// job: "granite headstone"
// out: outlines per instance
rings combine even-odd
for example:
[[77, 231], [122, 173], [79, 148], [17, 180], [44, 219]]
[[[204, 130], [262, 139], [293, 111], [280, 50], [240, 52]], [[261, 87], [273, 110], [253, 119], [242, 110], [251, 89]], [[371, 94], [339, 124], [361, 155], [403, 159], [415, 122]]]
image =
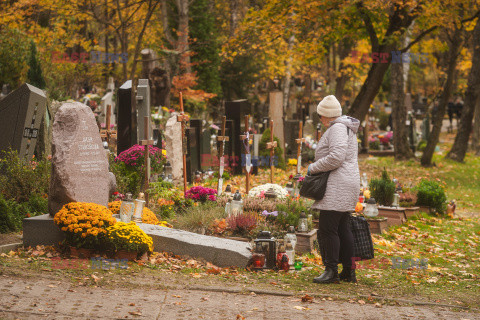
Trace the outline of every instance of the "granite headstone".
[[0, 101], [0, 152], [9, 150], [10, 148], [17, 151], [20, 157], [30, 158], [33, 156], [43, 118], [46, 110], [46, 96], [42, 90], [28, 84], [24, 84]]
[[56, 114], [53, 126], [52, 153], [52, 170], [49, 195], [49, 212], [52, 217], [66, 204], [70, 202], [89, 202], [107, 206], [112, 181], [112, 177], [109, 173], [107, 156], [103, 146], [94, 115], [89, 107], [79, 102], [63, 103]]

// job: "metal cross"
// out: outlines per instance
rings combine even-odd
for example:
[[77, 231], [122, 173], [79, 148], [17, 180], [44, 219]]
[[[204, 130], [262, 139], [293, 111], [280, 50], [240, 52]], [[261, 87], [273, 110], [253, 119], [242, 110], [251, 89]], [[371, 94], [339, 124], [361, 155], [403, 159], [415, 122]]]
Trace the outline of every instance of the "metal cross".
[[148, 191], [149, 186], [150, 172], [150, 159], [149, 146], [153, 145], [154, 144], [154, 140], [149, 140], [149, 117], [145, 115], [144, 120], [144, 135], [146, 139], [144, 140], [140, 140], [140, 145], [145, 146], [144, 155], [145, 160], [144, 179], [144, 185], [143, 190], [145, 194], [146, 207], [147, 205], [148, 207], [148, 198], [149, 200], [147, 189]]
[[248, 195], [250, 184], [250, 177], [251, 163], [250, 144], [249, 123], [249, 115], [245, 115], [245, 133], [244, 135], [240, 135], [240, 139], [243, 141], [245, 149], [245, 161], [246, 181], [246, 195]]
[[226, 116], [223, 116], [222, 121], [222, 123], [221, 136], [217, 136], [217, 141], [220, 141], [219, 150], [218, 155], [219, 153], [219, 177], [217, 189], [217, 193], [219, 196], [222, 192], [223, 180], [223, 177], [222, 179], [225, 163], [224, 157], [225, 145], [225, 141], [229, 141], [229, 137], [225, 136], [226, 124]]
[[301, 160], [302, 143], [306, 142], [305, 141], [305, 138], [303, 138], [303, 123], [300, 119], [299, 128], [299, 138], [295, 140], [297, 144], [297, 174], [299, 174], [300, 173], [301, 163], [302, 158]]

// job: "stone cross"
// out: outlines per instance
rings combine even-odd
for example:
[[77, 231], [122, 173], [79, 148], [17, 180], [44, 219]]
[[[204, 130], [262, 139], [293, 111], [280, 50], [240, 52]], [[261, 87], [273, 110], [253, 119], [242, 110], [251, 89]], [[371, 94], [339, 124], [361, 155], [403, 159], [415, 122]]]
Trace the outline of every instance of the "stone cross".
[[245, 152], [245, 160], [246, 182], [246, 195], [248, 194], [250, 185], [250, 178], [251, 160], [250, 147], [249, 142], [250, 144], [249, 127], [249, 115], [245, 115], [245, 133], [244, 135], [240, 135], [240, 139], [244, 142]]
[[305, 138], [303, 138], [303, 123], [304, 122], [300, 121], [299, 126], [299, 138], [295, 140], [297, 144], [297, 174], [301, 173], [300, 172], [301, 165], [301, 161], [302, 143], [306, 142], [305, 141]]
[[223, 178], [222, 179], [225, 163], [224, 157], [225, 141], [229, 141], [229, 137], [225, 136], [226, 124], [226, 116], [223, 116], [222, 121], [221, 136], [217, 136], [217, 141], [221, 142], [219, 146], [219, 150], [218, 154], [219, 158], [219, 179], [217, 189], [217, 193], [219, 196], [222, 192]]
[[177, 117], [177, 122], [181, 122], [182, 141], [183, 159], [183, 169], [184, 191], [184, 196], [186, 196], [187, 186], [187, 181], [186, 162], [187, 146], [186, 135], [187, 123], [189, 120], [189, 116], [184, 114], [183, 99], [183, 95], [181, 91], [180, 93], [180, 109], [181, 113]]
[[273, 131], [274, 121], [272, 120], [270, 120], [270, 130], [271, 128], [270, 137], [270, 142], [267, 143], [266, 148], [269, 149], [270, 149], [270, 170], [271, 168], [270, 177], [270, 182], [273, 183], [274, 162], [273, 160], [274, 156], [274, 150], [276, 146], [277, 148], [277, 141], [274, 141], [274, 136]]
[[[145, 196], [146, 205], [148, 206], [148, 199], [149, 199], [147, 191], [149, 186], [150, 171], [150, 167], [149, 146], [150, 146], [154, 144], [154, 140], [150, 140], [146, 139], [144, 140], [140, 140], [140, 145], [141, 145], [145, 146], [144, 155], [145, 160], [144, 177], [144, 188], [143, 188]], [[145, 137], [149, 137], [149, 117], [145, 115], [144, 120], [144, 135]]]

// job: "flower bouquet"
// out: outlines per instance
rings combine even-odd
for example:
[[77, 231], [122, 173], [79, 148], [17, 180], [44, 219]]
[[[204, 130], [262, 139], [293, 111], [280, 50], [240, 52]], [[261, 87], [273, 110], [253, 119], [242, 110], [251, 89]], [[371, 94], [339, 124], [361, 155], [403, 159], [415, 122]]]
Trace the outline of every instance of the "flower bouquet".
[[253, 188], [249, 191], [248, 196], [251, 197], [255, 197], [264, 198], [266, 193], [271, 187], [275, 193], [277, 197], [277, 198], [282, 199], [286, 198], [288, 194], [287, 190], [283, 187], [277, 184], [276, 184], [266, 183], [268, 184], [261, 185]]
[[136, 255], [154, 251], [153, 250], [153, 239], [149, 236], [142, 230], [133, 222], [128, 223], [119, 222], [114, 225], [109, 227], [106, 231], [107, 239], [109, 247], [117, 252], [120, 251], [124, 251], [132, 253]]
[[193, 187], [186, 192], [186, 198], [191, 199], [195, 201], [205, 202], [208, 201], [216, 201], [216, 197], [217, 191], [214, 189], [204, 187], [200, 186], [195, 186], [197, 187]]
[[116, 223], [116, 219], [112, 217], [112, 212], [106, 207], [94, 203], [72, 202], [63, 206], [61, 210], [54, 216], [54, 221], [66, 235], [66, 243], [71, 246], [79, 248], [84, 248], [93, 249], [98, 248], [101, 243], [102, 245], [102, 238], [106, 233], [106, 229]]

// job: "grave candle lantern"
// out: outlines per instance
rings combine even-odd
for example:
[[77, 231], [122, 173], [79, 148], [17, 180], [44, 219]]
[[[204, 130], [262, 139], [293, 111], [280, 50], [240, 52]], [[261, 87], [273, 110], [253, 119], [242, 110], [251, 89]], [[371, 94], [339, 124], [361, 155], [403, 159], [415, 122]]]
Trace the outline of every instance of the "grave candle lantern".
[[373, 198], [369, 198], [367, 201], [366, 206], [364, 211], [364, 215], [368, 217], [376, 217], [378, 214], [378, 210], [375, 199]]
[[119, 211], [120, 217], [121, 222], [129, 223], [134, 212], [134, 204], [132, 199], [132, 195], [131, 193], [127, 193], [125, 198], [121, 203]]
[[243, 213], [243, 201], [241, 195], [238, 190], [237, 190], [233, 197], [233, 199], [230, 206], [231, 208], [231, 214], [235, 215], [239, 215]]
[[292, 182], [288, 182], [286, 186], [286, 189], [289, 195], [292, 196], [294, 195], [294, 191], [293, 184]]
[[298, 225], [298, 232], [308, 232], [308, 222], [307, 217], [304, 211], [300, 215], [300, 217]]
[[138, 198], [136, 200], [135, 198], [135, 203], [133, 219], [134, 222], [140, 223], [142, 222], [142, 218], [143, 210], [145, 206], [144, 193], [140, 193]]
[[275, 268], [276, 264], [276, 240], [269, 231], [261, 231], [257, 237], [254, 241], [256, 245], [257, 250], [261, 251], [265, 258], [265, 268], [271, 269]]
[[395, 192], [393, 201], [392, 206], [393, 207], [397, 207], [399, 206], [399, 202], [400, 196], [397, 192], [396, 194]]

